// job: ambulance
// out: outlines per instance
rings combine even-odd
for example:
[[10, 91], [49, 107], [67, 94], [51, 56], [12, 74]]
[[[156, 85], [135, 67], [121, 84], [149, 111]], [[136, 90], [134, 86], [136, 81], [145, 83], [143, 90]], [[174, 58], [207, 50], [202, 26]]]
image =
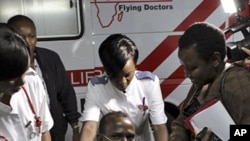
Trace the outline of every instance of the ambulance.
[[[38, 40], [37, 46], [47, 48], [56, 51], [60, 56], [65, 66], [69, 78], [77, 94], [77, 101], [79, 112], [83, 109], [85, 94], [87, 90], [86, 86], [90, 78], [103, 73], [103, 68], [98, 56], [98, 48], [101, 42], [109, 35], [115, 33], [120, 33], [125, 34], [135, 42], [139, 50], [139, 58], [137, 66], [138, 70], [145, 70], [150, 71], [159, 76], [163, 99], [167, 104], [166, 108], [170, 114], [174, 117], [179, 113], [178, 108], [186, 96], [191, 84], [190, 80], [185, 77], [183, 69], [177, 57], [178, 39], [188, 27], [190, 25], [195, 22], [206, 21], [214, 24], [222, 29], [230, 27], [236, 20], [235, 15], [225, 13], [220, 0], [0, 0], [0, 22], [6, 22], [12, 16], [18, 14], [24, 14], [31, 18], [35, 23], [37, 28]], [[241, 36], [234, 37], [232, 33], [226, 36], [229, 42], [243, 38]], [[72, 139], [69, 132], [67, 139]]]

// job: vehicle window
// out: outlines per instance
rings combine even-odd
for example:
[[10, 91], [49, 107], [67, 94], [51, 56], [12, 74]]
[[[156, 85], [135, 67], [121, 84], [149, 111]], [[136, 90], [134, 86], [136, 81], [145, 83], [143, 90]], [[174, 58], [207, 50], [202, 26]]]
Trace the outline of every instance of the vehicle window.
[[79, 36], [83, 31], [82, 27], [81, 5], [81, 0], [0, 0], [0, 22], [6, 22], [11, 17], [17, 14], [22, 14], [27, 16], [31, 18], [35, 22], [37, 30], [37, 35], [39, 40], [50, 40], [64, 38], [75, 38]]

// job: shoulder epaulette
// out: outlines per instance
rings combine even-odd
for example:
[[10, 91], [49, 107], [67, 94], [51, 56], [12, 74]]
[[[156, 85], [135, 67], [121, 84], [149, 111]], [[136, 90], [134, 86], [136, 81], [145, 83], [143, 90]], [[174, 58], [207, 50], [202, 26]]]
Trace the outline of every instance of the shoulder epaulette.
[[138, 71], [135, 75], [137, 79], [141, 80], [142, 79], [150, 79], [154, 81], [155, 79], [155, 75], [152, 73], [148, 71]]
[[108, 80], [107, 76], [103, 75], [105, 76], [97, 77], [93, 77], [91, 80], [90, 78], [90, 82], [93, 84], [91, 85], [100, 84], [105, 84], [109, 81]]

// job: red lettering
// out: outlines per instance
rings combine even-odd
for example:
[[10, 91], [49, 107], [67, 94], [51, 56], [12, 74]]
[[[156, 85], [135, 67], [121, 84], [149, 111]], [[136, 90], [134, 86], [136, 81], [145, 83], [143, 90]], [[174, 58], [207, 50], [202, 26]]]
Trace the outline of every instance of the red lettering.
[[104, 71], [103, 72], [103, 68], [100, 67], [98, 68], [93, 69], [79, 70], [68, 70], [66, 71], [69, 78], [71, 82], [74, 87], [81, 86], [85, 86], [87, 85], [89, 80], [95, 76], [102, 74]]

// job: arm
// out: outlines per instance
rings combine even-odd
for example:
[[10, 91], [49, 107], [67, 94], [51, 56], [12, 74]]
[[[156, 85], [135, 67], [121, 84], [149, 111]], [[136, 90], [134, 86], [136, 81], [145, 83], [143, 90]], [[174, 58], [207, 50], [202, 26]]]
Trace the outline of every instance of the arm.
[[245, 58], [244, 62], [247, 64], [250, 64], [250, 57], [249, 59], [250, 53], [250, 49], [243, 47], [241, 48], [243, 52], [245, 52], [248, 56], [249, 54], [249, 56]]
[[40, 141], [51, 141], [51, 139], [50, 132], [48, 131], [43, 133], [42, 134], [42, 140]]
[[82, 122], [83, 122], [80, 134], [80, 141], [92, 141], [95, 139], [97, 130], [99, 125], [98, 124], [100, 117], [100, 109], [98, 105], [95, 103], [97, 103], [96, 99], [97, 100], [99, 95], [96, 96], [94, 85], [93, 86], [91, 82], [88, 83], [87, 91], [85, 99], [84, 110], [80, 119], [78, 119]]
[[155, 79], [153, 87], [150, 92], [154, 94], [149, 96], [151, 101], [150, 104], [150, 119], [152, 123], [152, 128], [155, 141], [168, 141], [169, 136], [166, 124], [167, 120], [167, 119], [164, 108], [164, 103], [162, 98], [162, 94], [160, 89], [159, 80], [157, 76], [156, 75]]
[[192, 85], [189, 91], [187, 96], [183, 102], [181, 108], [180, 107], [180, 112], [178, 116], [171, 124], [171, 130], [172, 130], [170, 135], [169, 136], [170, 141], [190, 141], [191, 139], [191, 133], [186, 125], [184, 121], [186, 117], [185, 116], [183, 113], [183, 109], [187, 104], [190, 99], [193, 95], [195, 90], [195, 87]]
[[51, 105], [57, 106], [50, 109], [54, 112], [58, 112], [53, 110], [58, 110], [62, 108], [65, 118], [69, 124], [76, 123], [78, 123], [78, 118], [80, 117], [80, 113], [78, 111], [77, 106], [76, 95], [73, 87], [67, 75], [65, 68], [61, 59], [59, 55], [55, 52], [44, 48], [36, 47], [36, 58], [41, 68], [43, 77], [49, 94], [50, 95]]
[[73, 133], [73, 138], [72, 136], [73, 139], [71, 140], [75, 141], [79, 141], [80, 138], [79, 129], [78, 123], [72, 123], [71, 125]]
[[64, 67], [63, 63], [58, 55], [57, 55], [53, 58], [55, 58], [55, 62], [54, 64], [56, 65], [55, 69], [56, 69], [54, 73], [55, 73], [56, 77], [55, 80], [57, 80], [55, 85], [56, 85], [57, 94], [58, 100], [62, 106], [66, 119], [71, 126], [72, 127], [74, 127], [75, 124], [78, 124], [78, 118], [81, 116], [79, 112], [78, 111], [77, 107], [76, 94], [72, 85], [66, 73], [65, 67]]
[[170, 141], [189, 141], [190, 139], [191, 132], [188, 130], [189, 129], [185, 127], [184, 118], [184, 114], [183, 116], [181, 112], [180, 115], [172, 122], [171, 127], [172, 131], [169, 137]]
[[240, 68], [235, 68], [235, 70], [228, 73], [224, 80], [224, 85], [222, 93], [222, 101], [228, 111], [236, 124], [250, 124], [250, 110], [249, 106], [250, 96], [249, 94], [250, 90], [250, 73], [248, 70]]
[[94, 141], [94, 139], [95, 139], [98, 126], [98, 122], [94, 121], [87, 121], [83, 123], [80, 135], [80, 141]]
[[43, 99], [42, 102], [40, 113], [42, 121], [42, 137], [41, 141], [52, 141], [51, 139], [51, 135], [49, 131], [52, 127], [54, 123], [51, 115], [46, 101], [47, 101], [46, 98], [47, 98], [45, 92], [43, 88], [42, 83], [38, 83], [37, 87], [36, 87], [38, 91], [36, 94], [39, 95], [43, 95], [43, 97], [39, 99]]
[[250, 56], [250, 49], [249, 49], [245, 47], [240, 48], [247, 54]]
[[155, 141], [168, 141], [169, 140], [168, 137], [169, 139], [168, 131], [166, 127], [166, 124], [162, 124], [158, 125], [152, 125], [154, 137], [155, 139]]
[[42, 135], [41, 137], [42, 141], [51, 141], [51, 138], [49, 130], [52, 128], [54, 123], [50, 112], [47, 103], [46, 94], [41, 80], [40, 78], [34, 70], [30, 68], [26, 73], [24, 79], [25, 79], [25, 83], [24, 85], [26, 89], [30, 92], [30, 97], [32, 98], [32, 102], [36, 105], [35, 108], [37, 109], [35, 109], [37, 113], [36, 114], [40, 117], [41, 121], [41, 131]]

